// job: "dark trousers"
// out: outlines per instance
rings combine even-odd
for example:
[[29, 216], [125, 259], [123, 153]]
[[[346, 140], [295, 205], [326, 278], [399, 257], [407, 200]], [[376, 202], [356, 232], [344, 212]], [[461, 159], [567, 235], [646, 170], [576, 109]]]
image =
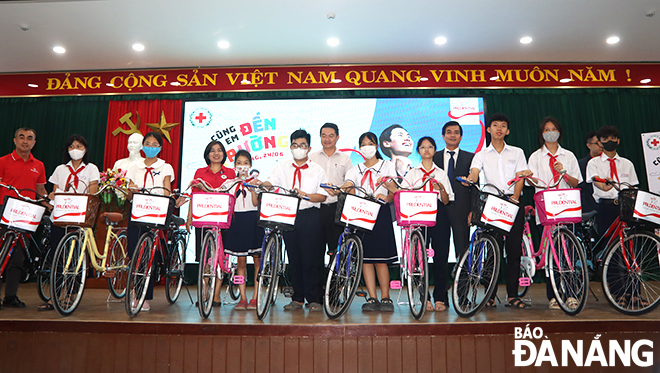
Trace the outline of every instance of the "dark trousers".
[[[522, 233], [524, 226], [524, 208], [521, 207], [519, 210], [511, 230], [506, 235], [506, 242], [504, 246], [507, 255], [506, 262], [506, 272], [505, 276], [507, 293], [508, 297], [517, 297], [518, 287], [518, 283], [520, 275], [520, 263], [522, 251], [521, 247], [522, 243]], [[503, 236], [498, 233], [497, 238], [498, 245], [502, 248], [503, 244]], [[495, 290], [493, 297], [497, 294], [497, 284], [496, 282]]]
[[[195, 244], [196, 262], [199, 262], [200, 260], [201, 251], [203, 242], [202, 242], [206, 233], [211, 228], [194, 228], [195, 240]], [[222, 238], [224, 243], [224, 232], [226, 232], [226, 230], [222, 230], [221, 233]]]
[[442, 302], [448, 305], [447, 286], [447, 266], [450, 242], [450, 228], [449, 223], [450, 219], [446, 207], [439, 201], [435, 227], [428, 228], [427, 233], [427, 238], [429, 245], [434, 251], [434, 255], [433, 259], [434, 265], [434, 285], [433, 298], [435, 302]]
[[[10, 258], [6, 268], [5, 269], [3, 275], [6, 284], [5, 289], [5, 298], [10, 298], [16, 296], [22, 273], [25, 257], [21, 241], [18, 241], [14, 247]], [[3, 237], [7, 229], [3, 226], [0, 230], [0, 237]], [[2, 205], [0, 205], [0, 210], [2, 209]]]
[[289, 266], [292, 285], [294, 289], [293, 300], [299, 302], [311, 302], [321, 303], [322, 297], [322, 291], [319, 279], [321, 277], [320, 266], [320, 261], [321, 256], [318, 252], [323, 252], [323, 249], [320, 237], [320, 212], [318, 208], [309, 208], [304, 210], [300, 210], [297, 214], [295, 228], [293, 231], [283, 233], [283, 238], [285, 243], [290, 266]]
[[[552, 288], [551, 279], [548, 277], [545, 278], [546, 288], [546, 295], [548, 300], [555, 298], [554, 292]], [[537, 229], [539, 233], [539, 237], [541, 237], [541, 242], [539, 242], [537, 247], [540, 251], [543, 240], [543, 234], [544, 226], [538, 223], [537, 228]], [[552, 254], [549, 247], [548, 247], [546, 252], [546, 256], [548, 255], [552, 256]], [[548, 258], [553, 261], [552, 257]], [[555, 248], [556, 250], [559, 248]]]
[[604, 235], [612, 224], [620, 214], [620, 205], [615, 205], [613, 200], [602, 200], [597, 204], [597, 209], [598, 213], [597, 218], [597, 229], [600, 236]]
[[[127, 231], [127, 243], [128, 253], [132, 261], [132, 259], [138, 243], [139, 238], [145, 233], [149, 231], [148, 229], [141, 227], [133, 226], [129, 224]], [[152, 271], [150, 280], [148, 286], [146, 295], [145, 300], [149, 300], [153, 299], [153, 291], [157, 274], [155, 270], [155, 265], [160, 255], [157, 250], [154, 259], [153, 257], [152, 267]], [[165, 250], [165, 246], [161, 247]], [[161, 244], [165, 244], [162, 241]]]
[[450, 203], [446, 208], [453, 235], [453, 241], [457, 262], [468, 247], [470, 242], [470, 228], [467, 219], [470, 211], [466, 208], [461, 209], [452, 203]]
[[[335, 216], [337, 207], [337, 203], [332, 203], [330, 204], [321, 204], [320, 213], [320, 225], [321, 223], [320, 232], [321, 240], [323, 247], [327, 246], [327, 250], [331, 252], [336, 250], [339, 238], [343, 230], [342, 226], [335, 224]], [[324, 256], [324, 251], [320, 253]]]

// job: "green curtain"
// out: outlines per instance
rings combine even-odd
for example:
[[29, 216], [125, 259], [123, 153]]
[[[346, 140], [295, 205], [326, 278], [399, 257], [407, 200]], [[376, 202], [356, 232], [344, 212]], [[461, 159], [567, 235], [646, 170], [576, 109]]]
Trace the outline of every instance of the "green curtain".
[[0, 98], [0, 124], [4, 134], [0, 141], [0, 156], [13, 151], [13, 132], [20, 127], [31, 127], [37, 131], [37, 144], [33, 151], [34, 156], [43, 161], [49, 175], [60, 162], [63, 146], [68, 134], [79, 133], [87, 138], [92, 162], [100, 166], [103, 161], [108, 102], [112, 100], [174, 99], [193, 100], [211, 100], [322, 98], [417, 97], [450, 96], [481, 96], [485, 98], [486, 114], [502, 112], [508, 115], [511, 121], [508, 143], [523, 148], [527, 157], [538, 148], [537, 134], [541, 119], [551, 115], [559, 120], [564, 130], [563, 147], [573, 151], [579, 159], [587, 153], [583, 138], [588, 131], [597, 129], [603, 125], [616, 125], [621, 132], [622, 142], [618, 152], [633, 162], [643, 187], [647, 187], [640, 134], [658, 130], [660, 114], [660, 89], [522, 89], [508, 90], [500, 89], [458, 90], [379, 90], [239, 92], [228, 92], [185, 94], [45, 97], [32, 98]]

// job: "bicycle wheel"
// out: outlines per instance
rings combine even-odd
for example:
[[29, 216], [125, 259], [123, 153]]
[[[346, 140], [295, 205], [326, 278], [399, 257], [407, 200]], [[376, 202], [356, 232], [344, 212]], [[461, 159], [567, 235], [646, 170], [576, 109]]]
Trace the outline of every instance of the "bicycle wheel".
[[655, 234], [644, 232], [638, 232], [626, 237], [623, 241], [624, 251], [622, 249], [620, 240], [616, 240], [606, 253], [603, 268], [602, 282], [603, 290], [609, 303], [619, 312], [629, 315], [640, 315], [651, 311], [658, 306], [660, 298], [660, 264], [659, 260], [660, 240]]
[[144, 302], [148, 288], [149, 282], [152, 275], [153, 267], [152, 263], [154, 254], [154, 235], [149, 232], [142, 235], [139, 240], [132, 257], [127, 280], [125, 308], [127, 313], [130, 317], [136, 316], [140, 311]]
[[[233, 275], [236, 275], [237, 265], [237, 256], [230, 256], [229, 265], [232, 270], [232, 276], [227, 276], [228, 290], [229, 295], [231, 299], [235, 301], [239, 299], [240, 295], [239, 285], [238, 285], [233, 282]], [[222, 271], [219, 271], [219, 280], [222, 281]], [[247, 272], [246, 270], [245, 283], [247, 285]]]
[[468, 250], [466, 250], [459, 260], [455, 274], [452, 292], [452, 299], [454, 307], [458, 315], [464, 317], [470, 317], [481, 311], [493, 294], [500, 266], [499, 246], [493, 237], [487, 234], [480, 234]]
[[261, 270], [259, 272], [255, 291], [257, 303], [257, 315], [260, 320], [266, 316], [272, 303], [274, 303], [274, 293], [277, 288], [279, 280], [278, 272], [280, 264], [280, 255], [281, 243], [276, 233], [271, 233], [265, 242], [265, 246], [262, 252]]
[[346, 237], [341, 246], [338, 254], [333, 256], [330, 268], [326, 282], [324, 297], [324, 310], [328, 318], [332, 319], [336, 319], [342, 316], [349, 308], [355, 295], [362, 274], [363, 254], [363, 249], [361, 241], [356, 235], [352, 234]]
[[426, 309], [426, 303], [428, 299], [428, 266], [426, 248], [423, 236], [419, 230], [415, 230], [411, 234], [409, 238], [410, 261], [407, 270], [407, 286], [410, 310], [414, 318], [420, 320], [423, 316]]
[[81, 231], [74, 231], [65, 235], [58, 245], [54, 255], [50, 281], [51, 285], [51, 297], [54, 308], [60, 315], [67, 316], [72, 314], [78, 306], [82, 298], [86, 281], [87, 265], [87, 254], [80, 238]]
[[183, 281], [185, 263], [184, 263], [183, 258], [185, 247], [185, 243], [183, 237], [177, 236], [170, 248], [169, 261], [166, 274], [166, 295], [167, 301], [171, 304], [176, 302], [180, 294]]
[[553, 291], [558, 304], [565, 313], [572, 316], [577, 315], [585, 307], [588, 296], [588, 283], [587, 264], [583, 248], [578, 240], [572, 232], [565, 227], [561, 227], [553, 233], [552, 238], [555, 252], [553, 253], [549, 248], [546, 254], [546, 262]]
[[130, 260], [127, 250], [127, 237], [126, 232], [120, 232], [115, 240], [110, 243], [110, 255], [108, 263], [112, 270], [113, 276], [107, 278], [107, 282], [110, 292], [114, 298], [119, 299], [124, 298], [126, 291], [126, 284], [128, 275]]
[[[203, 241], [200, 258], [198, 274], [198, 307], [200, 315], [205, 319], [208, 318], [212, 309], [213, 298], [215, 293], [216, 281], [216, 269], [219, 269], [215, 262], [217, 253], [216, 246], [216, 235], [210, 230], [205, 233]], [[218, 271], [221, 276], [223, 271]]]
[[11, 248], [11, 246], [15, 238], [15, 233], [11, 231], [7, 231], [3, 237], [2, 246], [0, 249], [0, 275], [3, 275], [5, 270], [7, 269], [8, 263], [8, 254]]
[[52, 257], [53, 257], [51, 249], [48, 249], [44, 254], [44, 255], [41, 259], [41, 264], [37, 271], [37, 291], [40, 298], [45, 302], [49, 302], [51, 298], [50, 285], [50, 276], [52, 264]]

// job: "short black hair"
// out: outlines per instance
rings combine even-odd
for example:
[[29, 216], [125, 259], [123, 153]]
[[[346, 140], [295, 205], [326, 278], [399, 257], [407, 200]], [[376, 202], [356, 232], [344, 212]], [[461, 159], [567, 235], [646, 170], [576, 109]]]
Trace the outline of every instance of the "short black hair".
[[152, 131], [144, 135], [142, 143], [144, 146], [145, 141], [150, 137], [154, 137], [158, 142], [161, 148], [163, 145], [163, 139], [162, 135], [156, 132]]
[[364, 139], [367, 138], [373, 142], [375, 144], [376, 148], [376, 152], [375, 157], [378, 159], [383, 159], [378, 150], [379, 146], [378, 145], [378, 139], [376, 135], [371, 132], [367, 132], [362, 134], [359, 138], [358, 147], [361, 147], [361, 144]]
[[14, 137], [15, 139], [20, 131], [33, 132], [35, 137], [35, 140], [37, 135], [35, 130], [31, 128], [27, 127], [20, 127], [22, 128], [18, 128], [15, 132], [15, 136]]
[[598, 131], [589, 131], [585, 136], [584, 141], [585, 139], [585, 144], [588, 144], [591, 139], [595, 136], [596, 137], [598, 137], [597, 132]]
[[447, 128], [451, 126], [458, 126], [459, 128], [460, 133], [461, 137], [463, 135], [463, 131], [462, 128], [458, 122], [454, 121], [449, 121], [443, 126], [442, 130], [442, 134], [444, 137]]
[[[241, 149], [239, 150], [238, 150], [234, 156], [234, 161], [236, 161], [240, 156], [244, 156], [245, 157], [249, 160], [250, 166], [252, 165], [252, 160], [251, 155], [247, 150]], [[224, 164], [224, 159], [223, 162]]]
[[211, 163], [209, 156], [210, 153], [213, 147], [213, 146], [218, 145], [220, 146], [223, 152], [223, 157], [221, 161], [221, 165], [225, 163], [227, 157], [227, 153], [223, 144], [220, 142], [216, 140], [212, 140], [206, 147], [204, 151], [204, 159], [207, 165], [210, 165]]
[[433, 145], [434, 149], [437, 149], [437, 146], [435, 141], [432, 137], [428, 136], [424, 136], [418, 140], [417, 147], [417, 151], [419, 154], [419, 148], [424, 140], [428, 141]]
[[299, 129], [295, 131], [290, 135], [290, 141], [292, 142], [296, 139], [303, 138], [307, 140], [308, 145], [311, 145], [311, 137], [309, 133], [305, 130], [303, 129]]
[[490, 127], [491, 123], [495, 121], [502, 121], [507, 123], [507, 127], [509, 127], [510, 123], [509, 119], [505, 114], [501, 113], [493, 113], [489, 118], [487, 127]]
[[323, 124], [320, 129], [320, 134], [322, 134], [322, 130], [325, 128], [330, 128], [334, 130], [337, 137], [338, 135], [339, 137], [339, 132], [338, 127], [336, 124], [328, 122], [328, 123]]
[[260, 173], [260, 171], [256, 169], [252, 169], [249, 173], [250, 175], [254, 173]]
[[543, 136], [545, 125], [547, 122], [553, 123], [559, 133], [560, 134], [558, 139], [557, 142], [560, 142], [563, 136], [563, 131], [561, 126], [559, 122], [556, 118], [549, 116], [544, 118], [543, 118], [540, 124], [538, 134], [538, 140], [541, 148], [544, 146], [545, 142]]
[[380, 147], [384, 154], [391, 158], [392, 158], [391, 150], [387, 147], [384, 147], [383, 144], [386, 141], [391, 141], [391, 133], [394, 129], [399, 128], [406, 130], [400, 125], [398, 124], [392, 124], [392, 125], [386, 128], [381, 134], [379, 138], [378, 145], [379, 143]]
[[620, 138], [620, 132], [615, 126], [610, 125], [606, 126], [601, 126], [597, 132], [598, 139], [605, 137], [606, 138], [610, 136], [614, 136], [618, 138]]
[[72, 160], [69, 153], [68, 149], [71, 144], [75, 141], [77, 141], [82, 144], [85, 148], [85, 154], [83, 155], [82, 162], [88, 165], [89, 161], [89, 151], [86, 139], [81, 135], [75, 134], [68, 137], [65, 144], [63, 151], [63, 164], [65, 164]]

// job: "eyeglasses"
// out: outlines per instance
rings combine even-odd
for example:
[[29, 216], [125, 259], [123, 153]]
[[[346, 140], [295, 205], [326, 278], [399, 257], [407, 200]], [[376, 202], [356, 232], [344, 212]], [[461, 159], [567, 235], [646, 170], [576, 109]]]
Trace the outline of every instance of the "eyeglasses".
[[309, 148], [309, 145], [307, 144], [298, 144], [294, 143], [289, 147], [292, 149], [301, 149], [305, 150]]

